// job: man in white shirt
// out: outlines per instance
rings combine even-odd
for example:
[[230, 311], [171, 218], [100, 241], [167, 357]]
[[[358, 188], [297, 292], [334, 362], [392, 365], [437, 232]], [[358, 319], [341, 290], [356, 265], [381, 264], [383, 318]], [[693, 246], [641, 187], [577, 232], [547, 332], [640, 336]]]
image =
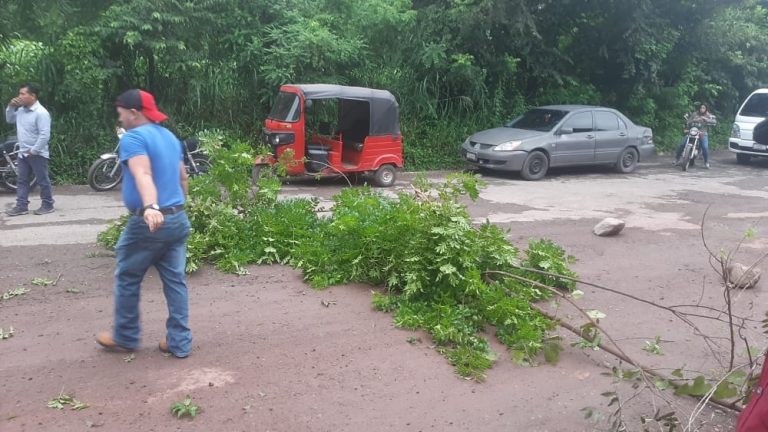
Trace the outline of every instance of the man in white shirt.
[[18, 172], [16, 198], [16, 206], [5, 212], [10, 216], [24, 215], [28, 213], [30, 180], [34, 174], [40, 187], [41, 206], [33, 212], [38, 215], [54, 212], [52, 188], [48, 173], [49, 153], [49, 145], [51, 126], [51, 116], [38, 100], [39, 88], [36, 84], [26, 83], [19, 86], [18, 95], [9, 102], [5, 112], [6, 121], [11, 124], [16, 124], [18, 142], [20, 148], [18, 160]]

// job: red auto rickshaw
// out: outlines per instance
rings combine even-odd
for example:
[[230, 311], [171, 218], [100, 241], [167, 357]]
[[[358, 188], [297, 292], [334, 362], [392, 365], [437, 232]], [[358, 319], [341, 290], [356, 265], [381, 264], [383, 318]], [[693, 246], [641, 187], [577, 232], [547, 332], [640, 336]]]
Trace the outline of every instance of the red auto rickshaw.
[[288, 164], [288, 176], [337, 176], [341, 174], [373, 174], [373, 184], [383, 187], [393, 186], [396, 176], [396, 169], [403, 167], [402, 140], [399, 125], [399, 106], [393, 95], [389, 91], [366, 88], [324, 84], [307, 84], [303, 85], [283, 85], [266, 120], [262, 138], [272, 151], [268, 158], [258, 158], [254, 161], [253, 180], [257, 181], [261, 168], [266, 164], [274, 164], [287, 150], [293, 162]]

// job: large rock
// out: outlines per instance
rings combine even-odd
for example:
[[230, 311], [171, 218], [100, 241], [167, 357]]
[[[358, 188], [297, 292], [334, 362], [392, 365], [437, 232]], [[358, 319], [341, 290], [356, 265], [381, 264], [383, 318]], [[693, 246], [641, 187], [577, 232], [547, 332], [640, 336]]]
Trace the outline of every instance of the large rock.
[[593, 234], [600, 236], [612, 236], [617, 234], [621, 232], [625, 226], [625, 222], [619, 219], [613, 218], [606, 218], [596, 225], [593, 229]]
[[743, 289], [753, 288], [758, 282], [762, 273], [759, 269], [755, 268], [750, 269], [750, 267], [739, 263], [732, 263], [727, 267], [728, 286], [732, 288]]

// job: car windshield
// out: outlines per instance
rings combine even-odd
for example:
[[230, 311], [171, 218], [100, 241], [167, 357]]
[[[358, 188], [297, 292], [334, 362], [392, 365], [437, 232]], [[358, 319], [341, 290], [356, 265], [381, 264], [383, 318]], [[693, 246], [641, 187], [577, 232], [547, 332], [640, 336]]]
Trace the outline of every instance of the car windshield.
[[740, 115], [744, 116], [755, 117], [764, 117], [768, 116], [768, 93], [757, 93], [752, 95], [744, 105], [741, 110]]
[[566, 111], [547, 109], [534, 109], [527, 112], [520, 117], [507, 124], [506, 127], [520, 129], [539, 131], [545, 132], [553, 129], [564, 117], [567, 113]]
[[296, 93], [280, 92], [272, 108], [268, 118], [279, 121], [296, 122], [299, 120], [300, 113], [299, 104], [299, 98]]

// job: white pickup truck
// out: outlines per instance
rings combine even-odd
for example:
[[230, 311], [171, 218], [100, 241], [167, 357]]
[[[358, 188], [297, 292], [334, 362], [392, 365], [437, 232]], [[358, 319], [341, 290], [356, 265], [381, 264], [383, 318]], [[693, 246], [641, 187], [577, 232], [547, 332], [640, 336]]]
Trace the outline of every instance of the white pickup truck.
[[753, 130], [756, 124], [768, 117], [768, 88], [763, 88], [755, 91], [744, 101], [736, 115], [731, 134], [728, 147], [730, 151], [736, 153], [737, 162], [741, 164], [745, 164], [749, 162], [752, 157], [768, 157], [768, 145], [755, 143], [753, 139]]

